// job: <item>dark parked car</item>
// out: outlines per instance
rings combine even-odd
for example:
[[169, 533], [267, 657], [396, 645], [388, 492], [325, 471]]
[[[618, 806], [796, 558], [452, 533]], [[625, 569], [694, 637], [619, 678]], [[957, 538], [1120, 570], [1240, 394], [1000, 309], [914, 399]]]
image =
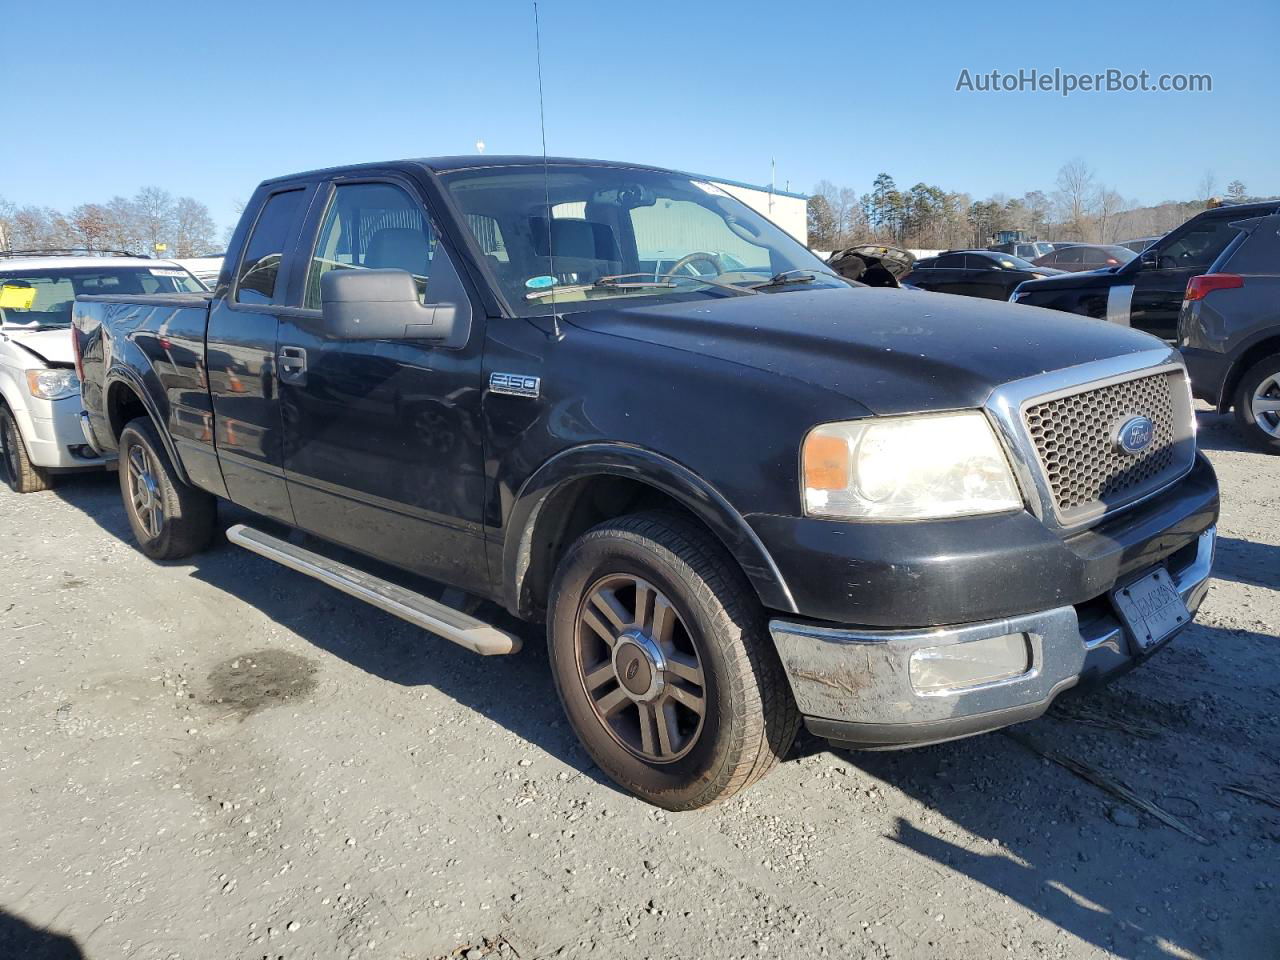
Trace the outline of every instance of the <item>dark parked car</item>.
[[[521, 639], [483, 599], [546, 628], [549, 672], [573, 729], [603, 772], [650, 802], [681, 810], [725, 799], [763, 777], [788, 750], [800, 724], [837, 743], [880, 748], [943, 741], [1039, 716], [1064, 689], [1138, 665], [1189, 623], [1208, 586], [1218, 505], [1216, 477], [1197, 449], [1185, 369], [1176, 351], [1129, 330], [998, 303], [850, 284], [773, 224], [712, 184], [654, 167], [531, 157], [471, 156], [328, 169], [266, 181], [247, 204], [214, 291], [196, 296], [78, 298], [73, 334], [90, 442], [119, 454], [123, 511], [141, 551], [161, 561], [189, 556], [211, 541], [220, 496], [313, 536], [303, 544], [247, 524], [227, 529], [230, 540], [482, 654], [515, 654]], [[338, 557], [333, 543], [396, 569]]]
[[1104, 245], [1076, 244], [1058, 249], [1036, 259], [1032, 262], [1037, 266], [1056, 268], [1068, 272], [1077, 272], [1118, 267], [1123, 265], [1136, 257], [1136, 253], [1122, 246]]
[[1052, 276], [1062, 272], [1053, 268], [1041, 268], [1013, 255], [985, 250], [946, 251], [937, 256], [916, 261], [911, 271], [901, 279], [903, 283], [929, 291], [1000, 300], [1007, 300], [1018, 285], [1027, 280]]
[[1215, 405], [1221, 413], [1234, 408], [1236, 419], [1246, 435], [1264, 449], [1280, 454], [1280, 215], [1231, 221], [1239, 232], [1206, 273], [1192, 278], [1187, 288], [1179, 322], [1179, 343], [1190, 371], [1194, 395]]
[[1127, 264], [1114, 270], [1088, 272], [1028, 281], [1015, 290], [1014, 302], [1076, 313], [1135, 327], [1172, 343], [1176, 337], [1179, 313], [1190, 278], [1206, 272], [1238, 232], [1231, 224], [1247, 218], [1270, 215], [1280, 209], [1280, 201], [1207, 209], [1163, 237]]
[[990, 251], [1009, 254], [1029, 261], [1052, 251], [1052, 243], [1036, 241], [1012, 241], [1006, 243], [990, 245], [986, 249]]

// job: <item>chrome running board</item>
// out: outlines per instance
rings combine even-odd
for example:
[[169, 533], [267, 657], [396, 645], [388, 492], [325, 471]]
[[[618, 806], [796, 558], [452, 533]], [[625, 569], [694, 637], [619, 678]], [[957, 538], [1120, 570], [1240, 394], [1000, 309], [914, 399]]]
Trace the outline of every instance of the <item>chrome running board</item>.
[[503, 655], [517, 653], [521, 647], [520, 639], [452, 607], [359, 570], [242, 524], [227, 528], [226, 535], [232, 543], [320, 581], [345, 593], [481, 655]]

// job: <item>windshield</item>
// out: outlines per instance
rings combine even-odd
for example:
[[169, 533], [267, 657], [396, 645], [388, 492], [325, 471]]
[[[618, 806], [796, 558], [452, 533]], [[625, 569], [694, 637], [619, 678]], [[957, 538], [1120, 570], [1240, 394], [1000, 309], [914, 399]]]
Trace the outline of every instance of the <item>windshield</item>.
[[709, 299], [751, 294], [751, 288], [771, 280], [769, 293], [848, 285], [795, 239], [713, 184], [672, 173], [621, 167], [551, 164], [545, 177], [541, 164], [460, 170], [441, 177], [466, 220], [498, 285], [515, 312], [522, 316], [582, 310], [619, 299], [664, 300]]
[[154, 267], [72, 267], [31, 270], [0, 270], [0, 324], [8, 328], [48, 329], [70, 326], [74, 298], [80, 294], [115, 294], [132, 295], [204, 292], [204, 287], [185, 270], [174, 266], [158, 265]]

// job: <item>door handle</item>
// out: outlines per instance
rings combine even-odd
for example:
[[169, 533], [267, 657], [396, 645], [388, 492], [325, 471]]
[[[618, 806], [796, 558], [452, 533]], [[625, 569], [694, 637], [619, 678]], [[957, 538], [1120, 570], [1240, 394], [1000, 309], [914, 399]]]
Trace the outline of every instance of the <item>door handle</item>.
[[296, 384], [304, 382], [307, 369], [307, 356], [304, 348], [290, 346], [283, 346], [278, 349], [277, 361], [279, 377], [284, 382]]

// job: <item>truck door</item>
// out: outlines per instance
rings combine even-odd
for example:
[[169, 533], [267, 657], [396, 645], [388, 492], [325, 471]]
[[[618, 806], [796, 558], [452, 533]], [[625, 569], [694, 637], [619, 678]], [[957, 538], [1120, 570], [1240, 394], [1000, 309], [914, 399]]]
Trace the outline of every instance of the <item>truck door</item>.
[[258, 208], [259, 213], [244, 242], [229, 292], [212, 303], [207, 332], [205, 360], [214, 418], [214, 437], [220, 466], [230, 500], [256, 512], [293, 523], [284, 476], [275, 358], [279, 312], [283, 308], [289, 268], [311, 189], [295, 185], [270, 192]]
[[282, 322], [278, 347], [284, 436], [284, 464], [297, 525], [317, 535], [411, 570], [479, 593], [489, 590], [482, 522], [484, 483], [480, 419], [483, 313], [477, 305], [468, 341], [448, 346], [423, 340], [340, 340], [325, 338], [320, 328], [320, 277], [329, 270], [395, 268], [409, 271], [418, 281], [422, 301], [430, 302], [431, 291], [465, 291], [453, 258], [442, 242], [414, 184], [391, 177], [384, 180], [341, 180], [325, 188], [328, 196], [311, 217], [313, 243], [307, 268], [298, 272], [299, 309]]

